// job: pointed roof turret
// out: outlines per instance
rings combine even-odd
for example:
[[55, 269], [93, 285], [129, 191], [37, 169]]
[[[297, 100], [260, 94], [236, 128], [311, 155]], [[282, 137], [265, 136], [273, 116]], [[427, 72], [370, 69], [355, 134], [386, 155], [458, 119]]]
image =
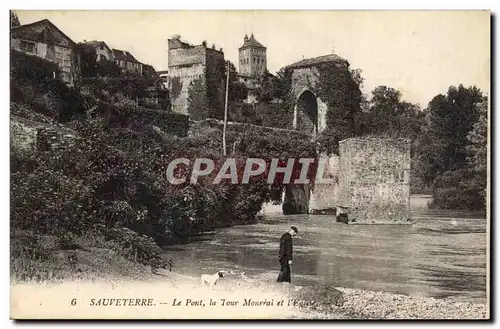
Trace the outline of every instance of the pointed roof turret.
[[260, 42], [258, 42], [252, 33], [249, 39], [245, 34], [244, 43], [240, 48], [241, 49], [249, 47], [263, 48], [266, 49], [265, 45], [264, 47]]

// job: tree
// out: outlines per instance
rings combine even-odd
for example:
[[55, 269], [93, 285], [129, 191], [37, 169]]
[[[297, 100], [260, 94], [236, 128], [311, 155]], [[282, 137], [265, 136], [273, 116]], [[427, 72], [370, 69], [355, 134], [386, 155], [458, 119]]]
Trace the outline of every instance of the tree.
[[[229, 91], [228, 98], [229, 102], [241, 102], [248, 97], [248, 90], [244, 83], [240, 82], [237, 75], [238, 74], [235, 66], [232, 62], [228, 61], [229, 63]], [[225, 74], [227, 74], [227, 65], [226, 67]], [[225, 93], [225, 86], [224, 91]]]
[[121, 74], [121, 69], [115, 62], [111, 60], [104, 59], [97, 62], [96, 67], [97, 73], [99, 76], [106, 77], [119, 77]]
[[474, 86], [466, 88], [462, 84], [457, 87], [451, 85], [446, 95], [437, 95], [430, 101], [427, 109], [429, 122], [428, 137], [427, 143], [423, 145], [426, 155], [426, 166], [427, 178], [429, 183], [441, 174], [449, 170], [455, 170], [464, 168], [467, 164], [466, 160], [468, 155], [467, 144], [469, 143], [468, 136], [479, 116], [477, 105], [485, 100], [482, 93], [478, 88]]
[[468, 161], [471, 166], [472, 171], [476, 174], [474, 181], [475, 185], [482, 189], [481, 197], [485, 198], [486, 194], [484, 190], [487, 184], [487, 178], [488, 170], [487, 165], [488, 143], [488, 106], [486, 100], [478, 104], [478, 108], [479, 116], [478, 121], [474, 123], [473, 128], [469, 133], [467, 137], [470, 143], [467, 147], [469, 154]]
[[92, 78], [97, 76], [98, 68], [97, 60], [97, 56], [95, 52], [94, 52], [92, 48], [85, 44], [79, 43], [78, 46], [78, 50], [80, 55], [81, 71], [83, 78], [93, 77]]
[[278, 93], [278, 86], [279, 82], [277, 78], [270, 74], [266, 72], [267, 74], [263, 77], [260, 85], [256, 91], [257, 100], [260, 102], [268, 103], [275, 99]]
[[368, 117], [369, 127], [367, 127], [367, 132], [374, 134], [395, 134], [395, 126], [397, 126], [397, 114], [396, 116], [397, 109], [401, 101], [401, 93], [393, 88], [385, 86], [377, 86], [372, 92], [372, 97], [369, 103], [369, 108]]
[[385, 86], [377, 86], [372, 92], [372, 98], [367, 103], [367, 110], [363, 115], [363, 134], [370, 134], [397, 137], [409, 138], [413, 141], [420, 137], [425, 114], [421, 110], [419, 106], [402, 100], [402, 96], [400, 92], [393, 88]]
[[207, 104], [209, 111], [208, 117], [222, 119], [224, 115], [225, 90], [226, 80], [226, 63], [221, 59], [217, 60], [207, 64], [205, 70], [205, 80], [206, 94]]
[[292, 85], [292, 71], [288, 69], [284, 68], [281, 68], [276, 74], [276, 84], [275, 97], [280, 99], [280, 100], [284, 101], [286, 96], [290, 93]]
[[20, 22], [18, 17], [16, 13], [12, 10], [10, 12], [10, 24], [11, 28], [14, 27], [20, 26]]

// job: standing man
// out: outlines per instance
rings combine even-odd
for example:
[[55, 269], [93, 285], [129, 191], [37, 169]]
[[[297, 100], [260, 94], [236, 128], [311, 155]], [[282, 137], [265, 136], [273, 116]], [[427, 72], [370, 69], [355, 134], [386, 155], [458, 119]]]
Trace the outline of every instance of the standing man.
[[298, 230], [295, 226], [291, 226], [289, 231], [283, 234], [280, 239], [280, 246], [279, 255], [280, 271], [277, 282], [287, 282], [291, 283], [291, 270], [290, 265], [292, 264], [293, 254], [293, 246], [292, 237], [298, 234]]

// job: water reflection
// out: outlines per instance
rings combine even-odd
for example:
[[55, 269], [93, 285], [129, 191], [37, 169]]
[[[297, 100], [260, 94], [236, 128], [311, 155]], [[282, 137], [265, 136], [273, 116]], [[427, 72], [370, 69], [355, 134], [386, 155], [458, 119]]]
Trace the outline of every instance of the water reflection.
[[244, 270], [248, 275], [265, 280], [274, 280], [278, 273], [277, 257], [279, 237], [292, 225], [299, 227], [299, 238], [294, 241], [295, 260], [292, 269], [292, 281], [299, 286], [319, 283], [328, 285], [387, 291], [413, 295], [441, 297], [454, 296], [469, 298], [485, 298], [486, 287], [486, 220], [477, 213], [430, 210], [425, 208], [425, 200], [412, 197], [412, 212], [415, 225], [346, 225], [335, 222], [332, 216], [320, 215], [304, 215], [286, 216], [274, 213], [265, 215], [258, 224], [221, 229], [206, 235], [197, 241], [167, 249], [168, 256], [174, 259], [176, 271], [191, 275], [214, 272], [222, 268]]

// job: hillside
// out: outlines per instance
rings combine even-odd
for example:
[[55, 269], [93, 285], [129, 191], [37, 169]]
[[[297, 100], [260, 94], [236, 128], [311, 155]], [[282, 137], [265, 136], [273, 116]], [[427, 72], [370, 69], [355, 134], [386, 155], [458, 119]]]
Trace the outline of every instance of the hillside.
[[[112, 89], [114, 82], [101, 75], [94, 83], [88, 79], [81, 85], [71, 89], [53, 77], [57, 68], [45, 60], [13, 51], [11, 55], [11, 143], [11, 261], [13, 277], [26, 279], [51, 277], [54, 267], [66, 269], [57, 273], [103, 272], [99, 259], [119, 257], [132, 262], [155, 269], [170, 267], [169, 260], [163, 257], [161, 246], [181, 242], [198, 233], [219, 227], [256, 222], [255, 217], [263, 203], [271, 200], [274, 190], [281, 190], [282, 186], [271, 186], [257, 179], [245, 185], [234, 185], [229, 182], [215, 185], [202, 181], [195, 185], [185, 184], [171, 185], [165, 175], [168, 164], [176, 157], [221, 159], [221, 137], [219, 131], [206, 127], [188, 135], [188, 119], [184, 116], [163, 111], [140, 108], [113, 94], [122, 92]], [[229, 141], [240, 140], [235, 156], [287, 156], [281, 151], [289, 141], [288, 137], [276, 138], [272, 130], [262, 133], [244, 126], [228, 134]], [[314, 145], [296, 135], [297, 149], [285, 150], [292, 155], [298, 152], [315, 154]], [[93, 86], [103, 83], [103, 87], [96, 91]]]

